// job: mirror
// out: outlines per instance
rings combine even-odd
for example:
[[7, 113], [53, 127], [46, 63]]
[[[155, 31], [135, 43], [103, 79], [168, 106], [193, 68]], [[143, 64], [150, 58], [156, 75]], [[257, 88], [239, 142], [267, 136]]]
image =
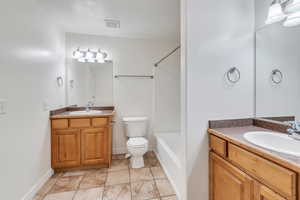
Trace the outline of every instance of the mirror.
[[67, 75], [68, 79], [68, 105], [86, 106], [89, 101], [96, 106], [102, 107], [115, 105], [113, 103], [113, 62], [99, 63], [87, 63], [89, 62], [81, 63], [74, 59], [67, 63], [68, 69]]
[[300, 58], [299, 54], [300, 50], [300, 26], [292, 27], [284, 27], [281, 22], [270, 25], [262, 25], [263, 13], [267, 14], [267, 7], [264, 1], [264, 6], [258, 7], [257, 12], [258, 20], [257, 24], [261, 27], [257, 27], [256, 34], [256, 116], [283, 122], [290, 121], [300, 120], [300, 109], [299, 105], [300, 95]]

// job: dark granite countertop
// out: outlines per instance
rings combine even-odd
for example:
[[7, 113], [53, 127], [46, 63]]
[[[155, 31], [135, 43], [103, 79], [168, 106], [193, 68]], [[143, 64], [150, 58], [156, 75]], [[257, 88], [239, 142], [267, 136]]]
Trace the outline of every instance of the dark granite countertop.
[[54, 115], [53, 115], [49, 118], [53, 119], [70, 118], [85, 118], [89, 117], [87, 118], [100, 117], [104, 117], [113, 116], [115, 112], [116, 111], [110, 110], [103, 110], [102, 113], [98, 114], [79, 114], [81, 115], [76, 114], [72, 114], [72, 111], [69, 111], [61, 113]]
[[109, 117], [114, 116], [115, 112], [115, 110], [113, 106], [105, 107], [93, 107], [89, 108], [93, 111], [93, 110], [97, 111], [101, 111], [101, 113], [82, 114], [72, 114], [72, 112], [77, 111], [84, 111], [87, 109], [84, 107], [80, 107], [74, 106], [72, 107], [66, 107], [59, 109], [51, 111], [50, 112], [50, 119], [56, 119], [75, 118], [85, 118], [104, 117]]

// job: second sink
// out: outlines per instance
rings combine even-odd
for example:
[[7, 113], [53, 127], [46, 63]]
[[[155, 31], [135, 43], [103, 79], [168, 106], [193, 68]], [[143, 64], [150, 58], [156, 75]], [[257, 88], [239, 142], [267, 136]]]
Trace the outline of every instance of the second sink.
[[248, 132], [244, 134], [244, 138], [251, 143], [262, 147], [268, 149], [278, 152], [279, 152], [296, 156], [300, 156], [300, 141], [290, 138], [289, 135], [281, 133], [273, 132], [256, 131], [254, 132]]

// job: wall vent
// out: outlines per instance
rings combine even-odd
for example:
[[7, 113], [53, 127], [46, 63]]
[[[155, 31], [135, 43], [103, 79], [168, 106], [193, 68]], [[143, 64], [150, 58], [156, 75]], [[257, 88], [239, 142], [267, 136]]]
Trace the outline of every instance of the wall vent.
[[111, 19], [104, 19], [106, 26], [106, 27], [111, 28], [120, 28], [120, 21], [119, 20]]

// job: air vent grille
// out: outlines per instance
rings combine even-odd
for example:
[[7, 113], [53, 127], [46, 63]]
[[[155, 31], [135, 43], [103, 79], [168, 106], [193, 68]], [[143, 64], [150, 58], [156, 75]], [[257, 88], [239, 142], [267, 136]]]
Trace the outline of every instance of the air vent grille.
[[106, 27], [111, 28], [120, 28], [120, 21], [119, 20], [111, 19], [105, 19], [104, 22], [105, 20]]

